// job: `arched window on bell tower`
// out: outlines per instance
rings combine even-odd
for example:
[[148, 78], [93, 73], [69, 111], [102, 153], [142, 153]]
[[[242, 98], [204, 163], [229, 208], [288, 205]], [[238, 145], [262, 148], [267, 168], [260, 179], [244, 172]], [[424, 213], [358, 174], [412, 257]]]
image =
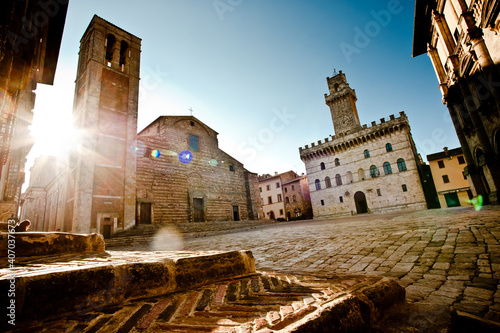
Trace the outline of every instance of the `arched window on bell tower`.
[[126, 41], [122, 41], [120, 47], [120, 63], [119, 61], [120, 69], [121, 71], [125, 71], [126, 61], [126, 60], [129, 55], [130, 50], [129, 49], [129, 45]]
[[105, 63], [108, 67], [111, 67], [113, 59], [114, 45], [115, 47], [116, 40], [115, 36], [111, 34], [108, 34], [106, 38], [105, 45], [106, 48]]

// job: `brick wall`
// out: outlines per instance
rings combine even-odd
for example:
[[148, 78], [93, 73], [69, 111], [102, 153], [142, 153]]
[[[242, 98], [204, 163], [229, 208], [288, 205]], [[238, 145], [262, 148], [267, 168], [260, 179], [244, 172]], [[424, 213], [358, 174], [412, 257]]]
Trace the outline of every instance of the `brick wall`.
[[[236, 219], [234, 208], [241, 220], [256, 218], [260, 205], [258, 198], [257, 176], [247, 171], [240, 162], [219, 149], [216, 132], [192, 116], [165, 116], [159, 118], [138, 134], [137, 167], [137, 197], [139, 203], [143, 202], [152, 203], [152, 223], [161, 223], [195, 221], [199, 216], [203, 221], [232, 220]], [[192, 155], [192, 159], [187, 163], [182, 163], [178, 155], [187, 149]], [[190, 148], [190, 135], [198, 138], [198, 150]], [[201, 212], [197, 211], [196, 201], [202, 203]]]

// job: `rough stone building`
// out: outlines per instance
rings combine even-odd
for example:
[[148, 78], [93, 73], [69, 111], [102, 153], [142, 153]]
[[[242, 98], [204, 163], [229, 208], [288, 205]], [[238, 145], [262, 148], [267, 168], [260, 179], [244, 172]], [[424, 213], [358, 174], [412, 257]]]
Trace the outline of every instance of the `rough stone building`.
[[220, 221], [257, 219], [260, 206], [258, 191], [258, 177], [244, 168], [243, 164], [220, 149], [218, 145], [218, 133], [193, 116], [163, 116], [158, 118], [138, 134], [137, 181], [137, 202], [138, 220], [141, 224], [154, 223]]
[[446, 146], [442, 152], [427, 155], [427, 160], [430, 166], [441, 207], [454, 207], [471, 205], [470, 200], [473, 196], [471, 191], [470, 186], [464, 173], [464, 169], [466, 165], [465, 159], [461, 147], [448, 150]]
[[299, 149], [301, 159], [305, 164], [310, 191], [312, 207], [315, 219], [338, 215], [347, 215], [371, 212], [426, 209], [426, 202], [419, 174], [419, 166], [421, 162], [411, 135], [409, 122], [404, 112], [400, 112], [400, 117], [389, 116], [389, 120], [381, 119], [378, 125], [375, 121], [369, 126], [360, 124], [356, 106], [356, 95], [354, 90], [349, 87], [344, 73], [340, 72], [327, 80], [330, 95], [325, 94], [325, 100], [330, 109], [335, 135]]
[[54, 231], [58, 230], [65, 231], [72, 231], [71, 220], [65, 219], [65, 212], [68, 181], [68, 171], [67, 166], [64, 162], [53, 156], [39, 156], [35, 161], [30, 170], [30, 181], [28, 187], [21, 197], [21, 205], [20, 220], [29, 219], [32, 223], [29, 230], [38, 231]]
[[313, 217], [310, 195], [308, 180], [306, 175], [303, 174], [298, 177], [282, 184], [282, 188], [285, 206], [285, 213], [287, 221], [301, 219], [312, 219]]
[[259, 176], [259, 184], [260, 202], [262, 206], [263, 214], [262, 219], [286, 219], [285, 210], [285, 206], [283, 196], [282, 184], [299, 177], [294, 171], [288, 171], [280, 174], [275, 172], [274, 176], [267, 174]]
[[67, 198], [64, 218], [71, 221], [72, 231], [80, 233], [96, 232], [107, 236], [135, 225], [136, 184], [135, 180], [136, 166], [135, 151], [131, 148], [135, 146], [137, 125], [141, 40], [133, 35], [95, 15], [80, 41], [80, 49], [76, 80], [73, 119], [74, 126], [81, 136], [77, 150], [71, 157]]
[[41, 231], [45, 230], [46, 200], [47, 202], [47, 187], [62, 171], [58, 166], [57, 158], [52, 156], [41, 156], [36, 158], [33, 165], [30, 169], [30, 179], [28, 189], [22, 194], [21, 201], [21, 211], [20, 220], [29, 219], [32, 223], [29, 229], [34, 230]]
[[444, 103], [449, 111], [466, 161], [465, 174], [469, 181], [473, 195], [482, 195], [486, 201], [495, 202], [499, 200], [497, 193], [500, 183], [500, 92], [498, 88], [500, 80], [500, 44], [498, 36], [500, 32], [500, 0], [417, 0], [415, 10], [413, 57], [426, 53], [429, 55], [437, 76]]
[[53, 85], [54, 78], [68, 5], [67, 1], [48, 5], [44, 1], [21, 0], [2, 0], [0, 4], [0, 221], [4, 221], [11, 216], [17, 216], [22, 186], [25, 178], [24, 170], [27, 156], [33, 145], [33, 141], [30, 135], [29, 127], [32, 122], [36, 88], [38, 83]]

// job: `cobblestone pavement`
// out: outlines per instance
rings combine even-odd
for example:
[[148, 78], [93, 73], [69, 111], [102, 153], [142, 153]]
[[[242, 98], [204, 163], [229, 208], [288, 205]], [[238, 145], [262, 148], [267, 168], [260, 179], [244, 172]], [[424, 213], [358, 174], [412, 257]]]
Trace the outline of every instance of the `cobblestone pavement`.
[[153, 246], [157, 251], [170, 244], [176, 244], [178, 250], [200, 251], [211, 250], [252, 250], [258, 270], [288, 273], [347, 274], [361, 274], [397, 277], [401, 285], [406, 288], [407, 305], [386, 330], [400, 331], [408, 326], [407, 331], [444, 331], [450, 320], [450, 307], [493, 321], [500, 322], [500, 210], [500, 206], [490, 206], [476, 212], [473, 207], [419, 211], [410, 213], [374, 214], [318, 221], [314, 220], [268, 226], [250, 231], [188, 239], [168, 237], [155, 244], [136, 246], [133, 250], [146, 250]]

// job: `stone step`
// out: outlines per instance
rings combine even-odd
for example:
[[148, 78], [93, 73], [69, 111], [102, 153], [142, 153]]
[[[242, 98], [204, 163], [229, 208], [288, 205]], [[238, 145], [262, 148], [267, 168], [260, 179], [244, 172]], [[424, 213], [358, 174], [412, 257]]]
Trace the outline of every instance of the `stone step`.
[[142, 252], [111, 251], [99, 253], [89, 253], [81, 255], [70, 254], [44, 257], [17, 257], [10, 268], [7, 257], [0, 258], [0, 289], [7, 291], [11, 289], [15, 291], [15, 298], [10, 297], [7, 292], [0, 294], [0, 305], [7, 307], [13, 299], [15, 303], [15, 318], [19, 321], [45, 318], [54, 314], [71, 311], [84, 311], [90, 308], [119, 304], [124, 301], [136, 298], [149, 297], [186, 290], [226, 279], [232, 279], [255, 274], [255, 261], [250, 251], [220, 252], [216, 251], [202, 252]]
[[211, 332], [317, 332], [324, 331], [361, 332], [370, 331], [393, 306], [404, 302], [405, 294], [404, 289], [393, 280], [379, 277], [371, 277], [333, 276], [323, 277], [288, 275], [267, 272], [237, 279], [229, 279], [185, 291], [166, 295], [125, 301], [117, 306], [103, 307], [96, 303], [93, 308], [43, 320], [17, 323], [15, 332], [23, 332], [42, 327], [48, 332]]

